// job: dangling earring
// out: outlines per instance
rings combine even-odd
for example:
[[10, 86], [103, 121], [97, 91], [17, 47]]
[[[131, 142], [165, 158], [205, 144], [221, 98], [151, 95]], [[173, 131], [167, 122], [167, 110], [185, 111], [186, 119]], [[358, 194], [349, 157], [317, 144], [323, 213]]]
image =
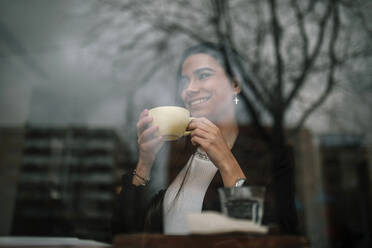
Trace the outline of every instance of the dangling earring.
[[235, 98], [234, 96], [233, 100], [235, 103], [236, 104], [237, 104], [239, 100], [236, 93], [235, 94]]

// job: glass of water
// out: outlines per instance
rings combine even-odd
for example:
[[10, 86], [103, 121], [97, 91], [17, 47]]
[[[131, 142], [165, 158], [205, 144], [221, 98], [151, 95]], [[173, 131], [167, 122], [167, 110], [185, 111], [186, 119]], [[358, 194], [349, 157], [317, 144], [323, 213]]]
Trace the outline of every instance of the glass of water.
[[222, 213], [227, 216], [235, 218], [251, 220], [257, 224], [261, 224], [264, 210], [263, 208], [264, 204], [265, 192], [265, 187], [259, 186], [242, 186], [244, 187], [221, 188], [218, 189], [221, 205]]

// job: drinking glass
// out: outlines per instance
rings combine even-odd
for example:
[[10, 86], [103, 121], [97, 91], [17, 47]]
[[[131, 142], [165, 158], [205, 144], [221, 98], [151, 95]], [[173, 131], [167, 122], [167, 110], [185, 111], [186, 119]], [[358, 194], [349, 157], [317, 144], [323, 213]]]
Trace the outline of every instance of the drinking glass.
[[264, 210], [263, 208], [264, 204], [265, 192], [265, 187], [261, 186], [245, 186], [241, 187], [236, 187], [228, 188], [226, 187], [218, 189], [220, 200], [222, 212], [224, 215], [235, 218], [251, 220], [257, 224], [261, 225]]

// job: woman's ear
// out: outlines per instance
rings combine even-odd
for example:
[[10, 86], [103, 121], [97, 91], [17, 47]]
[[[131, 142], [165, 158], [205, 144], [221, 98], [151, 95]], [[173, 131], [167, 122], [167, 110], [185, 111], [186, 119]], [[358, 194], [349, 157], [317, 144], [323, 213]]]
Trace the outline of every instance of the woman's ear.
[[239, 84], [237, 79], [235, 77], [232, 81], [232, 87], [236, 94], [239, 94], [241, 92], [241, 88]]

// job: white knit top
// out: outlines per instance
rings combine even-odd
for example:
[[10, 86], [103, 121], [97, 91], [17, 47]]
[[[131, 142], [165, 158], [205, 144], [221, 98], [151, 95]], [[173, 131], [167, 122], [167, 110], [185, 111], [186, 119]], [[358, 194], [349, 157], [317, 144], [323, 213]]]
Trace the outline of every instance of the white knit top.
[[[206, 153], [199, 148], [198, 148], [190, 165], [192, 155], [186, 165], [177, 176], [167, 190], [164, 197], [163, 207], [164, 225], [165, 234], [187, 234], [188, 230], [186, 220], [186, 214], [192, 212], [201, 212], [204, 196], [208, 187], [217, 171], [217, 169], [213, 163], [209, 159]], [[174, 199], [182, 183], [184, 177], [189, 166], [190, 166], [188, 173], [179, 195], [174, 201]]]

